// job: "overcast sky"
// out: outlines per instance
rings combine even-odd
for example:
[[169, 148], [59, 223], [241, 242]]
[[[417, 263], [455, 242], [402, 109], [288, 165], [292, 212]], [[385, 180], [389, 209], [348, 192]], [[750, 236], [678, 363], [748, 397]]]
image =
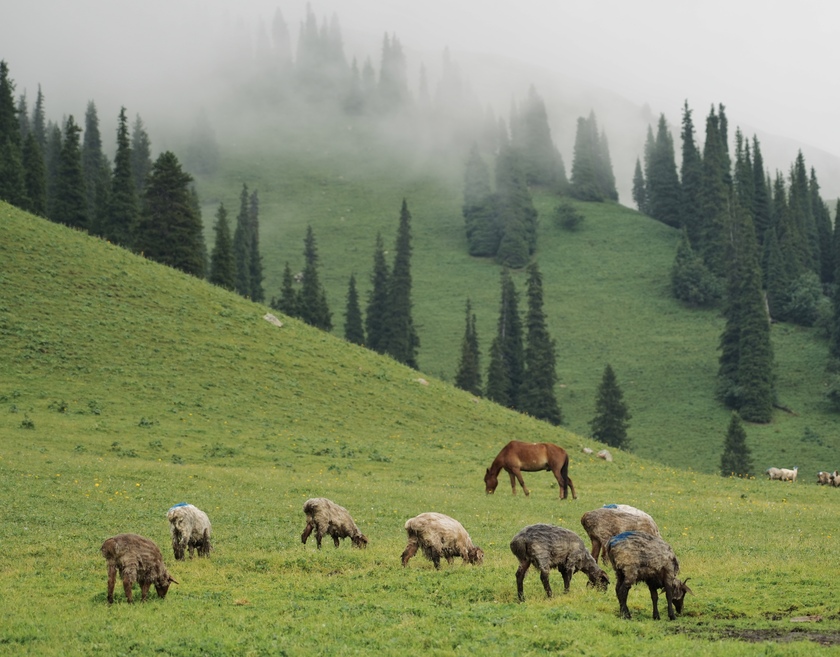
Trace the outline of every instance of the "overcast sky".
[[[378, 47], [385, 32], [396, 34], [406, 50], [440, 52], [448, 46], [456, 58], [459, 52], [494, 53], [540, 65], [609, 89], [678, 121], [684, 99], [695, 111], [695, 124], [700, 126], [712, 103], [725, 103], [730, 123], [784, 136], [840, 155], [840, 90], [836, 73], [840, 3], [819, 0], [777, 1], [708, 0], [692, 3], [669, 0], [527, 0], [493, 3], [459, 0], [311, 0], [312, 10], [320, 17], [337, 13], [348, 44], [356, 36], [369, 36]], [[122, 0], [29, 0], [6, 3], [0, 23], [0, 59], [6, 59], [19, 93], [26, 90], [31, 104], [41, 83], [48, 102], [48, 113], [74, 113], [80, 121], [87, 100], [94, 99], [103, 114], [102, 103], [133, 104], [128, 113], [143, 112], [143, 100], [164, 93], [189, 93], [189, 70], [212, 57], [213, 39], [240, 29], [255, 30], [261, 19], [267, 26], [279, 6], [295, 41], [306, 4], [303, 0], [236, 0], [145, 0], [130, 4]], [[55, 107], [69, 97], [78, 107]]]

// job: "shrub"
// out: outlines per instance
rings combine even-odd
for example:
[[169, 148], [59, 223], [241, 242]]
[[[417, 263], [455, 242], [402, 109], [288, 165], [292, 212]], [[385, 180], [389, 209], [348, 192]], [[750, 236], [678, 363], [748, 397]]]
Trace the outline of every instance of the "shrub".
[[585, 218], [583, 214], [577, 210], [573, 204], [567, 201], [562, 201], [556, 208], [554, 214], [554, 221], [555, 225], [562, 229], [569, 231], [576, 231], [581, 225]]
[[784, 317], [789, 321], [804, 326], [812, 326], [816, 324], [821, 314], [821, 306], [828, 302], [824, 297], [821, 284], [815, 272], [806, 272], [798, 277], [792, 284], [783, 307]]

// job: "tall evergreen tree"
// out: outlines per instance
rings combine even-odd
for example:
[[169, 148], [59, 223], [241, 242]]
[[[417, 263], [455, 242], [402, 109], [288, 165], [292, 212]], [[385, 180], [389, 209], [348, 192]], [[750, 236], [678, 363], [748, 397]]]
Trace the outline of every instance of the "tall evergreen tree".
[[387, 340], [387, 332], [386, 317], [388, 305], [388, 292], [390, 273], [385, 257], [383, 240], [381, 234], [377, 233], [373, 259], [373, 267], [371, 275], [371, 289], [369, 293], [366, 311], [365, 327], [366, 331], [366, 346], [370, 349], [379, 353], [385, 353], [385, 347]]
[[233, 241], [233, 247], [236, 266], [236, 278], [235, 289], [237, 293], [246, 298], [250, 296], [251, 290], [251, 265], [250, 261], [252, 237], [251, 232], [251, 225], [249, 213], [249, 194], [247, 184], [243, 184], [240, 196], [240, 201]]
[[466, 313], [465, 330], [461, 345], [461, 353], [454, 381], [456, 386], [477, 396], [481, 396], [482, 385], [480, 367], [480, 354], [478, 337], [476, 327], [476, 317], [472, 310], [471, 302], [467, 298], [466, 307]]
[[595, 415], [590, 423], [593, 438], [610, 446], [626, 450], [629, 446], [627, 431], [631, 415], [623, 398], [623, 394], [611, 365], [607, 364], [603, 373], [601, 382], [598, 389], [595, 405]]
[[19, 127], [19, 131], [21, 142], [24, 141], [31, 130], [31, 125], [29, 119], [28, 105], [25, 91], [24, 93], [20, 95], [17, 107], [17, 114]]
[[835, 203], [833, 240], [834, 252], [834, 258], [837, 268], [835, 272], [835, 281], [838, 283], [833, 286], [832, 299], [832, 316], [829, 334], [829, 368], [836, 370], [840, 369], [840, 198]]
[[0, 60], [0, 199], [22, 208], [25, 204], [25, 174], [22, 157], [22, 147], [20, 127], [14, 99], [14, 83], [9, 76], [9, 69], [5, 60]]
[[642, 167], [639, 159], [637, 157], [633, 179], [632, 196], [640, 213], [648, 214], [648, 208], [646, 188], [646, 183]]
[[364, 326], [361, 312], [356, 284], [355, 274], [351, 274], [348, 285], [348, 289], [345, 314], [344, 333], [345, 340], [352, 343], [364, 346], [365, 342]]
[[265, 295], [263, 284], [263, 277], [262, 258], [260, 253], [259, 240], [259, 200], [257, 190], [250, 193], [248, 214], [250, 235], [249, 254], [249, 272], [250, 298], [255, 302], [260, 303], [264, 301]]
[[492, 401], [510, 408], [518, 408], [520, 390], [524, 377], [525, 363], [522, 322], [518, 309], [518, 295], [510, 271], [504, 267], [501, 274], [501, 293], [500, 308], [496, 335], [491, 346], [486, 388], [486, 397]]
[[617, 200], [618, 196], [608, 150], [606, 136], [598, 131], [597, 121], [593, 110], [587, 118], [580, 117], [578, 120], [570, 186], [570, 194], [579, 200], [590, 201]]
[[701, 186], [699, 195], [700, 207], [699, 217], [700, 221], [698, 250], [707, 266], [716, 276], [726, 277], [727, 230], [730, 208], [731, 175], [729, 169], [729, 159], [725, 140], [718, 116], [713, 107], [706, 121], [706, 136], [703, 153]]
[[289, 264], [287, 261], [284, 268], [282, 279], [281, 290], [279, 297], [273, 298], [270, 303], [271, 307], [291, 317], [298, 317], [299, 315], [297, 304], [298, 300], [297, 293], [294, 287], [294, 278]]
[[[135, 231], [138, 223], [140, 203], [137, 194], [131, 167], [131, 151], [126, 111], [122, 106], [119, 115], [117, 133], [117, 146], [114, 163], [110, 197], [110, 208], [108, 220], [103, 227], [103, 234], [106, 239], [127, 248], [133, 248], [135, 244]], [[166, 164], [171, 165], [171, 159], [167, 157]], [[163, 166], [164, 161], [159, 160]]]
[[650, 216], [670, 226], [678, 227], [680, 223], [681, 204], [680, 191], [680, 184], [675, 161], [673, 140], [663, 113], [658, 122], [656, 136], [649, 154], [650, 160], [646, 162], [647, 199]]
[[384, 351], [397, 361], [417, 370], [417, 352], [420, 343], [413, 320], [411, 294], [412, 283], [410, 267], [411, 251], [411, 216], [408, 210], [406, 200], [403, 198], [396, 241], [394, 261], [388, 281], [388, 301], [386, 309], [386, 320], [387, 330]]
[[236, 271], [229, 223], [227, 219], [227, 212], [223, 203], [220, 203], [216, 214], [216, 222], [214, 226], [215, 236], [215, 243], [210, 258], [210, 265], [209, 282], [231, 291], [235, 290], [235, 277]]
[[529, 89], [528, 96], [521, 106], [516, 116], [510, 119], [515, 125], [516, 138], [514, 145], [521, 154], [523, 172], [526, 184], [542, 186], [552, 190], [557, 190], [565, 176], [562, 159], [553, 141], [544, 102], [533, 85]]
[[807, 168], [801, 151], [800, 150], [790, 172], [789, 208], [795, 229], [799, 235], [801, 248], [800, 262], [803, 268], [819, 273], [820, 271], [818, 235], [811, 200]]
[[47, 217], [53, 220], [57, 203], [58, 185], [59, 187], [60, 158], [62, 143], [62, 136], [60, 127], [56, 124], [51, 122], [47, 128], [47, 147], [44, 155], [46, 174], [47, 212]]
[[[157, 158], [148, 179], [144, 194], [144, 205], [137, 229], [136, 248], [148, 258], [204, 279], [206, 256], [203, 238], [203, 227], [200, 216], [197, 215], [190, 185], [192, 177], [182, 169], [181, 165], [174, 153], [166, 151]], [[129, 171], [128, 179], [133, 186]]]
[[85, 117], [85, 126], [81, 152], [87, 212], [90, 223], [90, 232], [97, 235], [101, 235], [103, 226], [107, 222], [110, 186], [110, 168], [102, 149], [102, 141], [99, 129], [99, 121], [96, 107], [93, 101], [88, 102]]
[[469, 253], [474, 256], [494, 256], [498, 250], [501, 234], [501, 230], [496, 209], [496, 200], [492, 193], [489, 171], [475, 143], [471, 149], [465, 166], [464, 183], [464, 202], [461, 210], [465, 220], [466, 233]]
[[746, 432], [737, 412], [732, 412], [730, 421], [723, 447], [720, 470], [722, 476], [727, 477], [731, 476], [746, 477], [752, 476], [753, 468], [751, 453], [746, 442]]
[[141, 197], [144, 190], [146, 180], [152, 166], [151, 142], [149, 136], [146, 131], [144, 124], [139, 114], [137, 114], [132, 129], [130, 147], [130, 164], [136, 192]]
[[764, 168], [763, 158], [757, 137], [753, 136], [752, 144], [753, 164], [753, 181], [754, 199], [753, 214], [756, 233], [759, 243], [763, 245], [767, 232], [771, 226], [772, 219], [770, 190]]
[[554, 340], [549, 335], [544, 309], [542, 276], [535, 261], [528, 266], [527, 294], [528, 306], [526, 317], [526, 345], [524, 355], [525, 375], [520, 388], [518, 406], [519, 410], [539, 419], [558, 425], [562, 423], [563, 417], [556, 398], [555, 387], [557, 381], [556, 366], [556, 349]]
[[81, 159], [80, 140], [81, 128], [76, 124], [71, 114], [64, 125], [63, 140], [59, 160], [59, 165], [55, 204], [52, 219], [57, 222], [76, 228], [87, 230], [89, 226]]
[[702, 160], [695, 139], [695, 130], [692, 117], [692, 113], [686, 100], [683, 110], [681, 137], [682, 142], [680, 178], [681, 184], [681, 224], [687, 231], [689, 240], [694, 248], [699, 247], [701, 240], [700, 230], [701, 222], [699, 214], [702, 179]]
[[31, 124], [32, 131], [40, 148], [42, 153], [46, 152], [47, 140], [46, 120], [45, 111], [45, 99], [39, 83], [35, 106], [33, 109]]
[[46, 175], [46, 170], [43, 155], [34, 132], [30, 131], [24, 143], [23, 156], [23, 163], [25, 171], [25, 202], [24, 209], [35, 215], [45, 217], [47, 210]]
[[496, 171], [497, 212], [500, 218], [501, 236], [496, 258], [501, 265], [516, 269], [525, 267], [530, 256], [536, 249], [538, 214], [525, 181], [518, 155], [516, 150], [508, 146], [502, 148], [497, 156]]
[[676, 298], [691, 306], [700, 307], [711, 305], [718, 301], [721, 295], [721, 291], [718, 279], [709, 272], [700, 256], [692, 249], [686, 226], [683, 231], [671, 272], [671, 284], [673, 293]]
[[298, 294], [297, 301], [298, 316], [307, 324], [328, 332], [332, 330], [332, 320], [326, 297], [326, 292], [320, 281], [318, 272], [319, 260], [316, 241], [311, 225], [308, 225], [304, 245], [304, 253], [305, 263], [301, 288]]
[[825, 284], [833, 282], [835, 266], [832, 244], [832, 222], [829, 208], [820, 196], [820, 188], [815, 171], [812, 166], [810, 170], [809, 189], [811, 200], [811, 206], [815, 227], [817, 243], [816, 259], [818, 260], [820, 267], [817, 273], [821, 282]]
[[394, 111], [404, 106], [407, 102], [409, 97], [406, 59], [400, 42], [395, 35], [389, 36], [385, 34], [383, 41], [378, 92], [381, 107], [386, 111]]

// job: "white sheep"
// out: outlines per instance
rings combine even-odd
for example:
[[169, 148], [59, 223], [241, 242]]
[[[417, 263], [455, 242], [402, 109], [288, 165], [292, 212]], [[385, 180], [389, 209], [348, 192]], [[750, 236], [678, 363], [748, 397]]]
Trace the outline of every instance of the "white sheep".
[[326, 498], [311, 498], [304, 503], [303, 510], [306, 516], [307, 523], [301, 537], [302, 543], [306, 544], [307, 540], [314, 528], [316, 532], [316, 538], [317, 548], [320, 549], [323, 536], [328, 535], [333, 538], [335, 547], [339, 547], [340, 539], [350, 537], [353, 547], [360, 548], [365, 548], [369, 541], [360, 531], [347, 509]]
[[783, 481], [790, 481], [795, 482], [797, 477], [798, 469], [798, 465], [792, 469], [786, 469], [784, 468], [780, 469], [780, 476], [779, 478]]
[[401, 556], [402, 564], [405, 567], [410, 559], [416, 554], [419, 547], [425, 556], [433, 562], [436, 569], [440, 569], [440, 558], [444, 558], [451, 564], [455, 556], [460, 556], [466, 564], [481, 565], [485, 553], [478, 547], [474, 545], [469, 535], [459, 521], [440, 513], [427, 512], [410, 519], [404, 524], [409, 539], [407, 545]]
[[176, 560], [185, 560], [185, 551], [187, 548], [191, 559], [196, 549], [199, 557], [208, 556], [212, 548], [210, 540], [211, 532], [211, 524], [207, 514], [191, 504], [185, 503], [179, 503], [169, 509], [167, 515], [170, 525], [173, 552]]
[[771, 467], [766, 470], [765, 474], [767, 474], [769, 480], [781, 480], [781, 469], [775, 467]]

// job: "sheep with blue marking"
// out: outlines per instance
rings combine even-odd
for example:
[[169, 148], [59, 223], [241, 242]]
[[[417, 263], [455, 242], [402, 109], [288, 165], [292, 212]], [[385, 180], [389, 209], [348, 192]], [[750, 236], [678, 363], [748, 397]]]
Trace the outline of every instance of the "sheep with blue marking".
[[627, 604], [628, 593], [634, 584], [644, 582], [648, 585], [653, 607], [653, 620], [659, 620], [658, 599], [658, 590], [664, 589], [667, 601], [669, 619], [674, 620], [677, 614], [682, 613], [685, 594], [692, 592], [686, 584], [688, 580], [682, 581], [677, 577], [679, 573], [679, 563], [671, 546], [659, 537], [640, 531], [627, 531], [612, 537], [607, 544], [607, 554], [616, 576], [615, 590], [619, 604], [619, 614], [628, 620], [631, 616]]
[[182, 502], [171, 507], [166, 514], [170, 525], [173, 552], [176, 560], [185, 560], [185, 550], [188, 550], [191, 560], [196, 550], [199, 557], [208, 556], [212, 548], [210, 539], [212, 530], [209, 518], [205, 512], [190, 504]]
[[632, 511], [622, 510], [616, 505], [609, 505], [587, 512], [582, 516], [580, 521], [592, 543], [591, 553], [597, 564], [600, 555], [607, 563], [606, 546], [610, 538], [625, 531], [643, 531], [656, 536], [660, 535], [659, 529], [652, 517], [643, 511], [630, 507]]

